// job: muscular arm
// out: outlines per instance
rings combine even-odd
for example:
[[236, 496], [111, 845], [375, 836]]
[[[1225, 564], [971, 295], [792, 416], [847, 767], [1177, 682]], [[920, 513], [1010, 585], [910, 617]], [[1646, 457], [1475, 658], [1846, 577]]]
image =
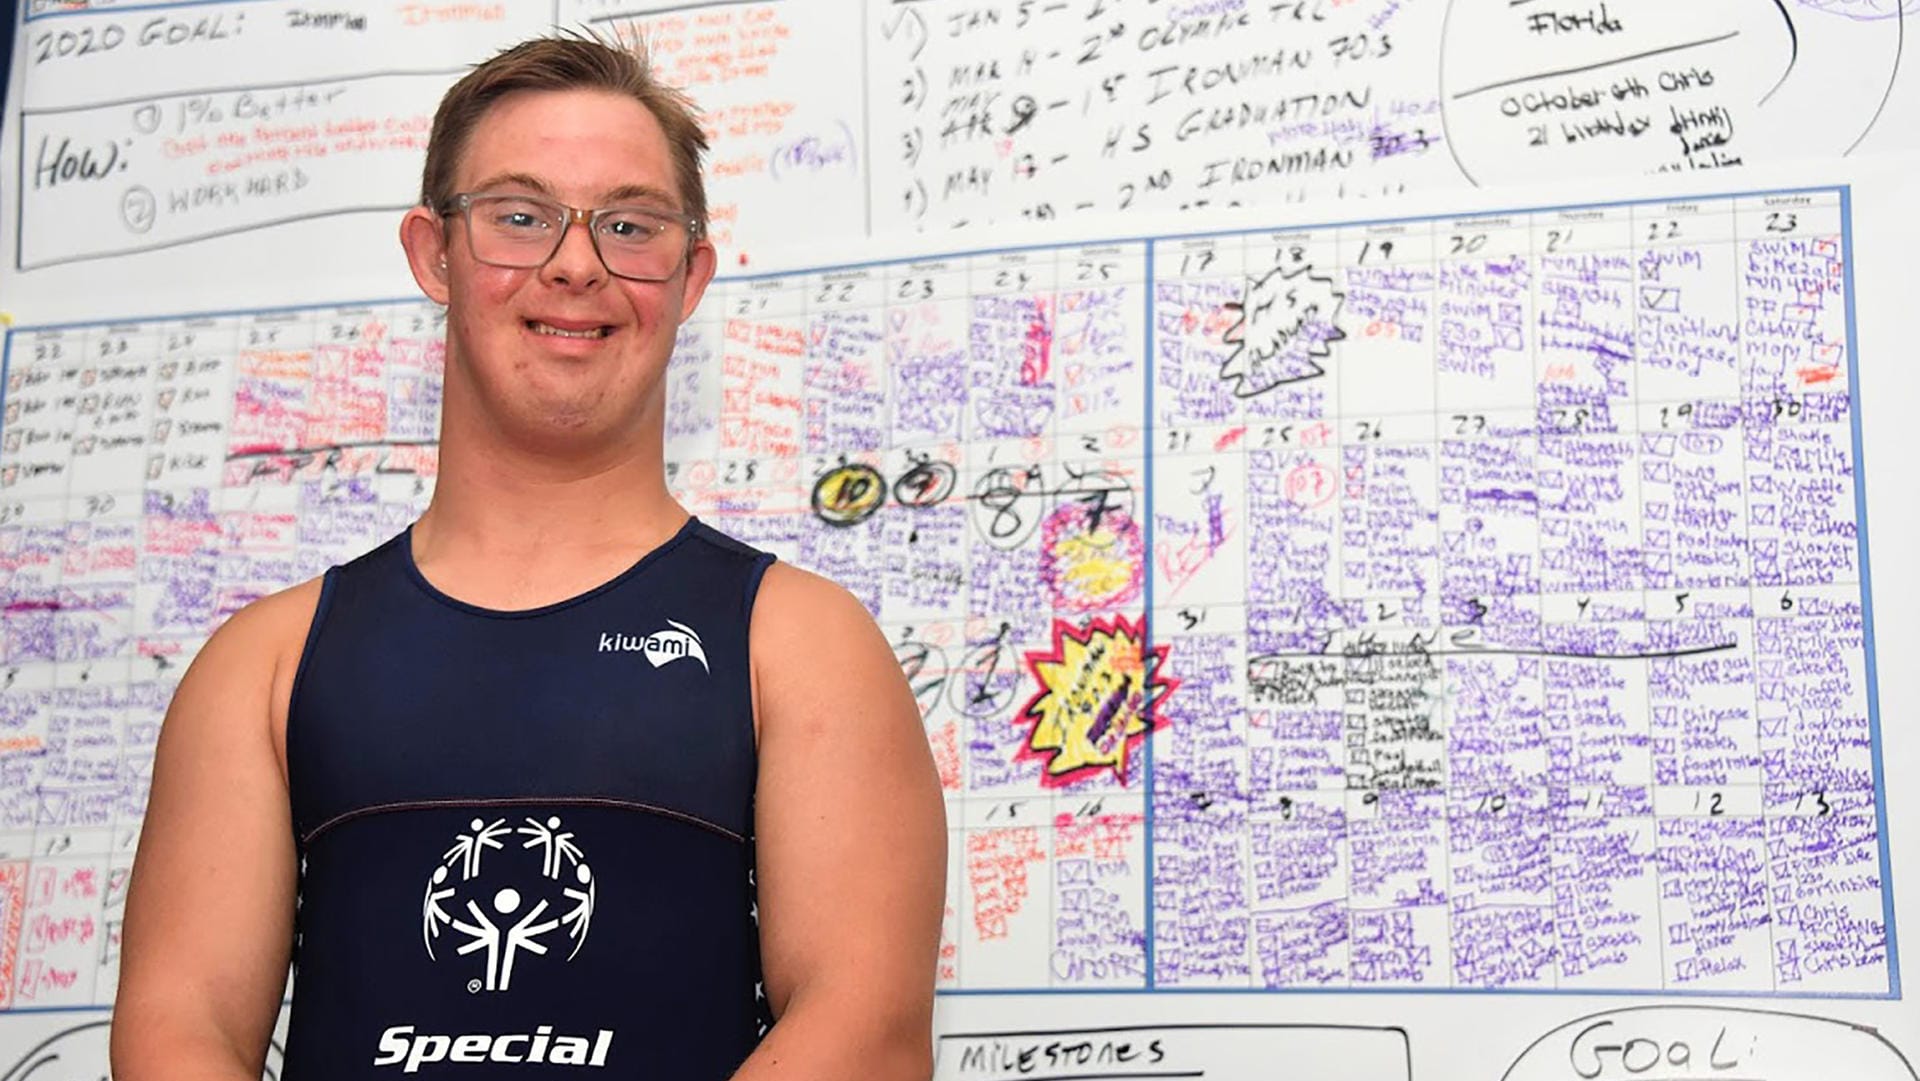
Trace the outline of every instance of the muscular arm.
[[150, 796], [127, 899], [120, 978], [111, 1033], [112, 1071], [118, 1081], [257, 1081], [285, 986], [291, 944], [296, 874], [288, 796], [279, 748], [291, 671], [318, 593], [312, 583], [252, 605], [229, 620], [205, 645], [177, 689], [159, 737]]
[[944, 897], [945, 821], [939, 786], [917, 704], [884, 638], [860, 605], [838, 586], [788, 566], [771, 567], [755, 606], [752, 637], [761, 736], [756, 823], [762, 950], [775, 1027], [734, 1081], [841, 1081], [846, 1078], [898, 1081], [930, 1077], [933, 986]]

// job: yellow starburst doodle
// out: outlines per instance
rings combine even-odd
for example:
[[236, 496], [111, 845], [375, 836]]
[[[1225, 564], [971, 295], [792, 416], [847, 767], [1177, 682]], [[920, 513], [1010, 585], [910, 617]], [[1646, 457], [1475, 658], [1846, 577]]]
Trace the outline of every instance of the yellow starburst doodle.
[[1145, 616], [1138, 620], [1094, 618], [1077, 628], [1066, 620], [1055, 620], [1052, 650], [1027, 653], [1027, 665], [1041, 689], [1022, 708], [1019, 719], [1033, 728], [1018, 758], [1043, 760], [1042, 783], [1050, 788], [1068, 785], [1096, 770], [1111, 769], [1122, 784], [1127, 783], [1130, 755], [1151, 733], [1169, 724], [1160, 707], [1179, 682], [1163, 674], [1167, 645], [1145, 648]]

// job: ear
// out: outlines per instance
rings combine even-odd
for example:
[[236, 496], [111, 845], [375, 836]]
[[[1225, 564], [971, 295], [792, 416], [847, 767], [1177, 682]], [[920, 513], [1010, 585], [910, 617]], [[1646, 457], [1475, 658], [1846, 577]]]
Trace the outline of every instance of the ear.
[[406, 213], [400, 225], [400, 241], [406, 253], [413, 277], [423, 293], [438, 304], [446, 305], [450, 297], [450, 278], [447, 261], [446, 231], [441, 217], [424, 206], [415, 206]]
[[689, 253], [685, 289], [683, 295], [681, 322], [685, 322], [694, 312], [715, 274], [717, 266], [717, 253], [711, 242], [702, 236], [693, 246]]

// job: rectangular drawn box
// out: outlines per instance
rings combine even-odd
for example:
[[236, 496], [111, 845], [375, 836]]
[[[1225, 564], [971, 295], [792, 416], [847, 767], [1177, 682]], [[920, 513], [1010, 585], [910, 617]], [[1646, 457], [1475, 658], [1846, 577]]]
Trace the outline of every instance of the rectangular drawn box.
[[1206, 1078], [1231, 1081], [1411, 1081], [1411, 1049], [1406, 1031], [1398, 1027], [1292, 1024], [1222, 1023], [1154, 1025], [1077, 1029], [941, 1034], [938, 1038], [935, 1075], [945, 1081], [1057, 1081], [1094, 1076], [1122, 1081], [1128, 1078]]

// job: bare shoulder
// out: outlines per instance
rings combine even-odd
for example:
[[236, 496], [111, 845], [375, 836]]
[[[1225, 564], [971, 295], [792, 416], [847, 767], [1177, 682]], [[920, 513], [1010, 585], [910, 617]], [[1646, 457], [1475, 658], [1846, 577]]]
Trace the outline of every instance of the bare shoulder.
[[279, 757], [284, 760], [285, 718], [294, 675], [321, 598], [322, 578], [315, 578], [258, 599], [241, 608], [216, 630], [194, 659], [176, 694], [176, 704], [190, 706], [205, 699], [249, 708], [206, 710], [207, 717], [224, 719], [219, 723], [250, 723], [249, 717], [267, 724]]
[[322, 596], [322, 578], [315, 578], [255, 600], [238, 610], [212, 634], [198, 655], [190, 672], [212, 668], [223, 674], [234, 668], [256, 673], [269, 670], [290, 653], [296, 661]]
[[303, 641], [320, 598], [324, 579], [316, 577], [260, 598], [243, 607], [221, 629], [240, 624], [242, 630], [237, 632], [279, 640], [289, 635]]
[[844, 694], [847, 688], [897, 684], [906, 695], [904, 679], [882, 632], [864, 606], [846, 589], [828, 578], [778, 561], [768, 568], [753, 608], [750, 632], [756, 723], [764, 726], [765, 717], [800, 714], [820, 719], [832, 715], [832, 711], [794, 708], [810, 706]]
[[[754, 605], [751, 631], [757, 643], [763, 637], [770, 641], [815, 640], [824, 632], [839, 632], [836, 636], [878, 632], [869, 613], [850, 592], [830, 579], [784, 562], [774, 562], [767, 570]], [[817, 645], [831, 647], [834, 643], [816, 641]]]

